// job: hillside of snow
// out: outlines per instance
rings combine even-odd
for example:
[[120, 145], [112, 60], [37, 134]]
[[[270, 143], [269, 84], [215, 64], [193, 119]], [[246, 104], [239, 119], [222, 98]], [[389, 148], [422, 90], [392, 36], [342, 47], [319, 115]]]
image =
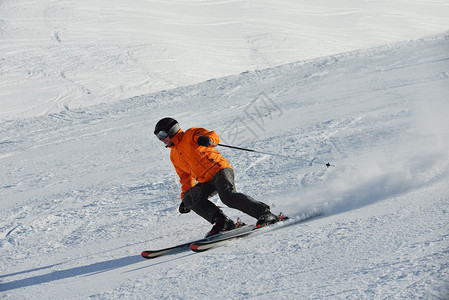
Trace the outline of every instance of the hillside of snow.
[[[195, 0], [79, 1], [47, 0], [0, 0], [0, 299], [324, 299], [449, 299], [449, 32], [449, 6], [446, 0], [335, 1], [325, 0]], [[148, 261], [140, 256], [142, 250], [171, 246], [202, 237], [212, 226], [195, 214], [179, 215], [180, 187], [167, 150], [152, 134], [155, 123], [166, 115], [176, 118], [184, 129], [198, 125], [216, 131], [224, 143], [270, 154], [251, 153], [222, 147], [218, 148], [235, 168], [237, 189], [271, 205], [273, 211], [295, 217], [318, 209], [322, 216], [301, 224], [235, 242], [201, 254], [186, 251]], [[251, 224], [255, 220], [237, 211], [223, 207], [228, 216]], [[216, 196], [212, 200], [223, 206]]]
[[449, 29], [449, 5], [446, 0], [356, 0], [186, 0], [109, 0], [80, 0], [76, 1], [56, 0], [1, 0], [0, 8], [0, 120], [32, 117], [104, 103], [110, 103], [141, 95], [198, 83], [214, 78], [273, 67], [283, 64], [331, 55], [444, 32]]
[[[0, 131], [0, 262], [0, 297], [10, 299], [237, 299], [362, 298], [447, 299], [449, 295], [449, 129], [449, 34], [435, 36], [317, 58], [210, 80], [197, 84], [138, 96], [124, 100], [26, 118], [2, 121]], [[291, 159], [219, 148], [235, 168], [237, 189], [270, 204], [273, 210], [292, 216], [315, 209], [323, 210], [322, 216], [309, 222], [233, 243], [201, 254], [188, 251], [152, 260], [141, 259], [140, 251], [173, 245], [203, 236], [210, 228], [209, 224], [194, 214], [180, 215], [177, 210], [180, 190], [177, 176], [169, 160], [169, 152], [152, 134], [155, 123], [165, 115], [176, 118], [184, 129], [201, 126], [217, 131], [224, 143], [286, 156]], [[253, 219], [235, 210], [223, 208], [228, 215], [250, 223]]]

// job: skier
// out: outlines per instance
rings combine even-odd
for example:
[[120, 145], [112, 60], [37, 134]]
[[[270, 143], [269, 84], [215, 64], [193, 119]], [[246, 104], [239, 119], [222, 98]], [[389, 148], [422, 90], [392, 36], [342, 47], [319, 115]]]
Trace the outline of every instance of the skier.
[[280, 218], [271, 213], [268, 205], [258, 201], [247, 195], [237, 192], [234, 183], [234, 172], [229, 162], [214, 148], [220, 140], [217, 134], [204, 128], [190, 128], [184, 132], [177, 121], [172, 118], [163, 118], [156, 124], [154, 132], [158, 139], [164, 143], [166, 147], [171, 149], [170, 158], [180, 179], [181, 187], [181, 202], [179, 208], [180, 213], [188, 213], [192, 210], [199, 215], [214, 225], [207, 235], [212, 235], [222, 231], [226, 231], [236, 228], [236, 224], [228, 217], [212, 202], [207, 199], [218, 193], [221, 201], [229, 207], [239, 210], [257, 219], [257, 227], [277, 222]]

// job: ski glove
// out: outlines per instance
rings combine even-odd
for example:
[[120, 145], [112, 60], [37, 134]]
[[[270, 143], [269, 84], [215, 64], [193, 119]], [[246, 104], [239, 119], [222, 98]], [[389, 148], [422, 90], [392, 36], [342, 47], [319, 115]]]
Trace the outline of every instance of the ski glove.
[[182, 214], [189, 213], [191, 210], [185, 207], [184, 202], [181, 202], [180, 206], [179, 207], [179, 212]]
[[199, 136], [197, 142], [199, 146], [202, 146], [206, 147], [210, 145], [211, 145], [211, 141], [209, 137], [207, 136]]

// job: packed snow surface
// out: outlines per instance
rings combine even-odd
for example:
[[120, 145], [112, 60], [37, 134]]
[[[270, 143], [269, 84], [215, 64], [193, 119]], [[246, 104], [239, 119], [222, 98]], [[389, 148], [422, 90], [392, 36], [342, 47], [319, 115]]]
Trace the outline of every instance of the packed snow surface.
[[266, 68], [297, 61], [325, 56], [443, 32], [449, 29], [449, 3], [445, 0], [253, 0], [75, 0], [1, 0], [0, 7], [0, 119], [35, 116], [102, 103], [108, 103], [140, 95], [202, 82], [213, 78]]
[[[168, 42], [178, 41], [175, 47], [159, 48], [160, 56], [149, 48], [148, 29], [140, 26], [154, 1], [141, 1], [142, 8], [125, 3], [107, 6], [102, 1], [8, 1], [1, 2], [2, 40], [12, 40], [1, 45], [2, 108], [6, 99], [23, 99], [23, 106], [12, 107], [0, 124], [0, 297], [7, 299], [313, 299], [368, 298], [449, 299], [449, 281], [449, 34], [437, 26], [443, 24], [445, 1], [368, 1], [344, 2], [360, 9], [360, 3], [404, 7], [408, 20], [430, 20], [421, 16], [436, 6], [441, 7], [441, 21], [425, 22], [430, 31], [442, 33], [396, 42], [402, 35], [378, 24], [376, 31], [385, 45], [350, 51], [344, 42], [339, 52], [326, 53], [305, 59], [279, 54], [284, 50], [268, 38], [260, 40], [274, 51], [264, 65], [241, 57], [235, 36], [251, 30], [273, 28], [275, 38], [283, 27], [285, 34], [295, 32], [296, 19], [286, 28], [287, 20], [279, 17], [280, 27], [264, 25], [263, 18], [275, 2], [260, 0], [259, 28], [253, 24], [254, 18], [231, 14], [233, 5], [252, 6], [257, 2], [230, 1], [160, 2], [168, 8], [153, 13], [168, 23], [152, 28], [151, 34], [177, 34], [179, 28], [202, 27], [196, 39], [169, 36]], [[273, 155], [218, 148], [235, 168], [237, 189], [271, 205], [273, 211], [295, 216], [319, 209], [324, 214], [308, 222], [239, 241], [199, 254], [187, 251], [151, 260], [142, 259], [139, 252], [173, 245], [202, 237], [212, 226], [194, 213], [179, 215], [180, 187], [166, 148], [152, 134], [155, 123], [164, 116], [175, 117], [184, 129], [198, 125], [218, 132], [223, 143], [265, 152]], [[177, 61], [196, 72], [198, 83], [175, 81], [172, 88], [146, 94], [147, 87], [116, 89], [120, 82], [137, 85], [149, 78], [187, 78], [176, 63], [164, 70], [156, 66], [152, 72], [167, 71], [163, 77], [149, 73], [140, 78], [120, 59], [128, 41], [131, 52]], [[328, 30], [337, 30], [343, 19], [351, 23], [351, 13], [330, 1], [315, 1], [315, 7], [280, 0], [277, 13], [303, 14], [309, 28], [291, 39], [316, 32], [309, 45], [337, 42], [318, 36], [323, 30], [315, 17], [335, 16]], [[214, 45], [201, 42], [215, 35], [211, 27], [229, 35], [229, 44]], [[202, 61], [193, 48], [182, 60], [176, 56], [193, 43], [207, 50]], [[256, 220], [238, 211], [222, 207], [229, 216], [251, 224]], [[65, 107], [45, 106], [65, 90]], [[198, 18], [182, 19], [177, 14], [195, 14], [198, 7], [211, 10]], [[30, 34], [51, 28], [56, 47], [46, 43], [47, 35]], [[123, 44], [110, 38], [123, 30]], [[253, 48], [266, 55], [270, 52], [257, 43]], [[64, 64], [80, 63], [60, 74]], [[30, 15], [40, 10], [24, 10], [30, 5], [42, 9], [37, 16]], [[86, 104], [81, 91], [91, 96], [93, 102]], [[117, 96], [100, 100], [103, 92]], [[218, 57], [206, 59], [218, 49]], [[236, 25], [235, 31], [220, 27]], [[35, 74], [33, 65], [44, 71]], [[353, 14], [367, 14], [354, 8]], [[211, 200], [223, 206], [217, 196]], [[211, 9], [220, 6], [223, 14]], [[35, 31], [22, 24], [35, 25]], [[213, 26], [207, 26], [206, 14]], [[250, 21], [241, 27], [241, 19]], [[391, 41], [382, 39], [391, 33]], [[299, 44], [286, 38], [285, 43]]]

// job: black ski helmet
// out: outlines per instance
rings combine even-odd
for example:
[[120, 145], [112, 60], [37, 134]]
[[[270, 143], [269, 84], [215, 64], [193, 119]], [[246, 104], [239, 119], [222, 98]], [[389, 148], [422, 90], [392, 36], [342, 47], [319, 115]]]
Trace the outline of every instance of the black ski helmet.
[[167, 118], [164, 118], [159, 121], [158, 122], [155, 127], [154, 134], [156, 135], [161, 131], [165, 131], [169, 136], [171, 138], [180, 130], [180, 126], [178, 122], [174, 119], [169, 117], [165, 117]]

